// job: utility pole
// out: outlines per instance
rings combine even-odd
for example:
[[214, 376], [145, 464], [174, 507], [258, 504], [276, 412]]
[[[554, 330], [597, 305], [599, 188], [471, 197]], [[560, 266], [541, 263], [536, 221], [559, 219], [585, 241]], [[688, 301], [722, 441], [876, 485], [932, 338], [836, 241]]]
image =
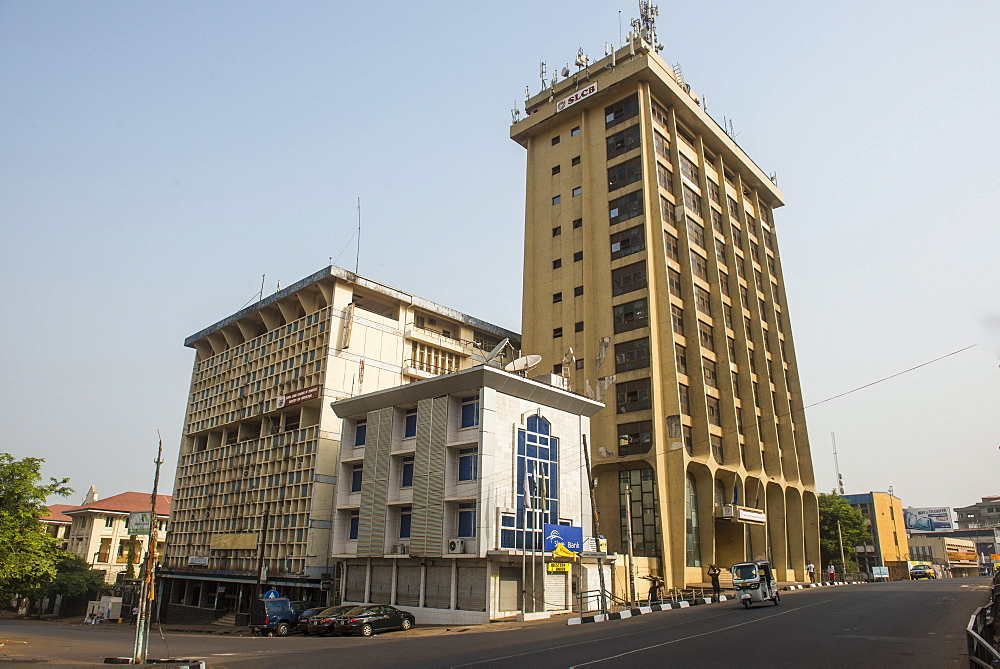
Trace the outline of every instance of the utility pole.
[[154, 582], [156, 563], [157, 522], [157, 496], [160, 467], [162, 463], [162, 438], [160, 438], [156, 460], [153, 487], [151, 495], [150, 525], [145, 564], [145, 572], [138, 605], [139, 609], [139, 617], [136, 623], [136, 634], [133, 652], [132, 664], [146, 664], [149, 630], [155, 596]]
[[265, 506], [262, 519], [262, 522], [258, 544], [258, 563], [257, 567], [258, 587], [258, 597], [263, 597], [265, 591], [264, 587], [266, 582], [265, 555], [264, 556], [266, 537], [266, 533], [269, 520], [269, 507]]
[[843, 575], [846, 576], [846, 565], [842, 533], [841, 522], [839, 519], [837, 522], [838, 528], [839, 544], [840, 550]]
[[[592, 475], [589, 452], [589, 447], [587, 441], [587, 437], [584, 433], [582, 436], [582, 442], [590, 500], [592, 509], [592, 531], [594, 536], [595, 546], [600, 553], [600, 545], [599, 540], [600, 536], [599, 521], [599, 516], [595, 498], [594, 479]], [[604, 558], [598, 558], [598, 570], [600, 591], [599, 596], [599, 600], [602, 613], [606, 614], [608, 610], [606, 596], [606, 589], [604, 573]]]

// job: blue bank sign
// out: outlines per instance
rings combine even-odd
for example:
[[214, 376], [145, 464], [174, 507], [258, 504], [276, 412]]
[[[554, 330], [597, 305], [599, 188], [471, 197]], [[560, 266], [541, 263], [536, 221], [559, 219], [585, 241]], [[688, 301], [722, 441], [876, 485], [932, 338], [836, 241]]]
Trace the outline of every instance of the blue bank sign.
[[580, 552], [583, 548], [583, 532], [581, 527], [568, 526], [553, 524], [544, 524], [543, 527], [544, 538], [543, 549], [547, 551], [555, 550], [556, 546], [560, 544], [564, 545], [566, 549], [576, 552]]

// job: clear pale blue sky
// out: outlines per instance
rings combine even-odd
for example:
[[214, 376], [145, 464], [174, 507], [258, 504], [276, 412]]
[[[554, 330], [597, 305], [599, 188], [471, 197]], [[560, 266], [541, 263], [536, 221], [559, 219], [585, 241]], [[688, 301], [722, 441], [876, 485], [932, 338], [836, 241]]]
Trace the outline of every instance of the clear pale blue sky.
[[[351, 267], [357, 198], [361, 197], [365, 230], [359, 269], [368, 276], [515, 330], [519, 329], [525, 152], [507, 138], [511, 107], [522, 102], [525, 84], [537, 93], [539, 59], [553, 67], [571, 63], [579, 46], [598, 58], [636, 12], [635, 3], [568, 2], [436, 3], [0, 1], [0, 322], [0, 450], [46, 458], [46, 474], [72, 477], [75, 503], [92, 483], [105, 495], [149, 488], [158, 427], [168, 456], [161, 488], [170, 493], [193, 352], [181, 346], [184, 337], [239, 309], [253, 297], [266, 273], [268, 293], [325, 266], [331, 256]], [[847, 492], [894, 489], [907, 506], [962, 506], [1000, 491], [1000, 323], [998, 82], [1000, 6], [993, 2], [737, 2], [660, 4], [659, 32], [665, 60], [678, 63], [715, 118], [733, 118], [739, 142], [766, 172], [775, 171], [789, 204], [775, 214], [806, 404], [816, 402], [971, 344], [968, 352], [810, 410], [807, 414], [819, 489], [834, 486], [830, 433], [836, 431]]]

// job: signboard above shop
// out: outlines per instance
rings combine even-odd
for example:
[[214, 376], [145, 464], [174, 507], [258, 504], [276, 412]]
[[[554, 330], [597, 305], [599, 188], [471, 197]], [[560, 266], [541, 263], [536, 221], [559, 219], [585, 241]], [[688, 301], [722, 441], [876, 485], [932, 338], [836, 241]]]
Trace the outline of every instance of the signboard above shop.
[[571, 94], [557, 101], [556, 108], [557, 113], [596, 93], [598, 89], [597, 81], [594, 81], [589, 84], [577, 90]]
[[276, 408], [282, 408], [317, 398], [320, 396], [321, 386], [317, 385], [311, 387], [295, 391], [278, 397], [276, 401]]
[[567, 549], [574, 552], [580, 552], [583, 548], [583, 536], [581, 527], [568, 526], [552, 524], [543, 524], [543, 531], [544, 541], [543, 546], [543, 550], [552, 551], [556, 549], [557, 545], [561, 544]]
[[766, 524], [766, 514], [764, 510], [735, 505], [723, 505], [721, 508], [720, 518], [740, 522], [754, 524]]

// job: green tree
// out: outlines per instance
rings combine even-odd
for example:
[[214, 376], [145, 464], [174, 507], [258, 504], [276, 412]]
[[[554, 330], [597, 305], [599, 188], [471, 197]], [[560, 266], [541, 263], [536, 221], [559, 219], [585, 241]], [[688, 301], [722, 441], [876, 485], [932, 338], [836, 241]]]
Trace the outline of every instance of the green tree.
[[105, 586], [104, 573], [98, 570], [94, 570], [86, 561], [74, 554], [64, 552], [56, 557], [56, 574], [53, 580], [42, 586], [25, 594], [36, 599], [61, 595], [65, 597], [74, 597], [91, 593], [98, 591]]
[[[856, 570], [857, 564], [854, 558], [856, 546], [872, 543], [872, 536], [866, 518], [860, 511], [852, 507], [843, 496], [832, 493], [820, 493], [819, 500], [820, 544], [823, 565], [832, 563]], [[844, 552], [847, 565], [841, 564], [840, 540], [840, 532], [842, 532]]]
[[39, 518], [48, 513], [45, 501], [49, 495], [65, 496], [73, 492], [67, 485], [68, 479], [49, 479], [48, 483], [43, 482], [40, 469], [44, 460], [37, 458], [17, 459], [7, 453], [0, 452], [0, 548], [0, 598], [39, 589], [56, 578], [58, 561], [64, 552], [59, 549], [57, 540], [49, 536]]

